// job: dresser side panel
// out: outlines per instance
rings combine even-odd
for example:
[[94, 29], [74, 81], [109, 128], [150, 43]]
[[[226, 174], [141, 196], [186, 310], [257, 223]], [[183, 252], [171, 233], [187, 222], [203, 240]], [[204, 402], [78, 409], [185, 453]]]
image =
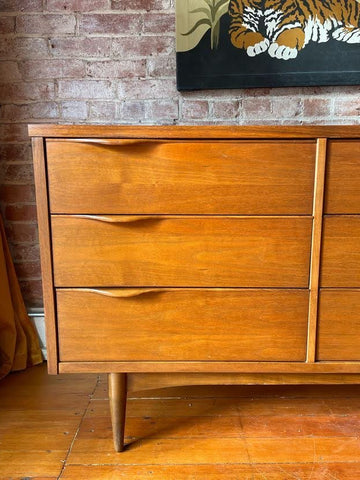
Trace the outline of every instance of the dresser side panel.
[[44, 139], [40, 137], [32, 138], [32, 144], [36, 197], [40, 250], [40, 254], [42, 274], [43, 298], [44, 303], [46, 330], [47, 352], [48, 372], [51, 374], [58, 374], [57, 334], [56, 327], [56, 319], [54, 295], [51, 244], [51, 237], [49, 215], [47, 187], [46, 164], [44, 144]]

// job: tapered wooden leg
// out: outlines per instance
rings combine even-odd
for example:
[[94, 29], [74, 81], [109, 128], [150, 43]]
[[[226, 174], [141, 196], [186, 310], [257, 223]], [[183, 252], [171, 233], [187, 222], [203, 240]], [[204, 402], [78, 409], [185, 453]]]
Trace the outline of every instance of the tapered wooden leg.
[[111, 416], [113, 435], [114, 447], [117, 452], [121, 452], [124, 447], [124, 432], [126, 408], [127, 386], [127, 377], [125, 373], [110, 373], [108, 377], [109, 393], [110, 406]]

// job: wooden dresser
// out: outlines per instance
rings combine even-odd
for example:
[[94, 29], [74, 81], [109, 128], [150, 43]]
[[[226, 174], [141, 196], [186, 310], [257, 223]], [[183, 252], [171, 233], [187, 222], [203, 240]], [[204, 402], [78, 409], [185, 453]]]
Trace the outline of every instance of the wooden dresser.
[[127, 391], [163, 386], [189, 384], [360, 383], [360, 127], [283, 127], [77, 126], [31, 125], [37, 199], [47, 332], [49, 373], [84, 372], [109, 372], [109, 389], [115, 448], [122, 450]]

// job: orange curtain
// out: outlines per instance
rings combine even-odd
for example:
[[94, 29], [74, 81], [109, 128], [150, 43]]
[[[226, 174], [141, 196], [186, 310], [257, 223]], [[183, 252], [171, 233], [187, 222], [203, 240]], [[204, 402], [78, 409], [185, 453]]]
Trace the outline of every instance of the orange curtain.
[[42, 356], [36, 331], [27, 314], [5, 235], [4, 226], [0, 215], [0, 379], [11, 371], [21, 370], [25, 368], [42, 362]]

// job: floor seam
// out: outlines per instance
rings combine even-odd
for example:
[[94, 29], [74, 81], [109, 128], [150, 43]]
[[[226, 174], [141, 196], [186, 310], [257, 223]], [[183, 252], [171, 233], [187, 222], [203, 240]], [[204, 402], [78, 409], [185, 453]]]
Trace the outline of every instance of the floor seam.
[[100, 382], [100, 376], [98, 376], [92, 391], [88, 394], [89, 398], [89, 400], [87, 405], [84, 410], [79, 422], [78, 427], [75, 432], [73, 436], [72, 440], [70, 444], [66, 455], [60, 472], [56, 480], [60, 480], [64, 472], [67, 465], [67, 461], [72, 450], [74, 443], [79, 432], [84, 419], [89, 409], [92, 399], [91, 397], [93, 396]]

